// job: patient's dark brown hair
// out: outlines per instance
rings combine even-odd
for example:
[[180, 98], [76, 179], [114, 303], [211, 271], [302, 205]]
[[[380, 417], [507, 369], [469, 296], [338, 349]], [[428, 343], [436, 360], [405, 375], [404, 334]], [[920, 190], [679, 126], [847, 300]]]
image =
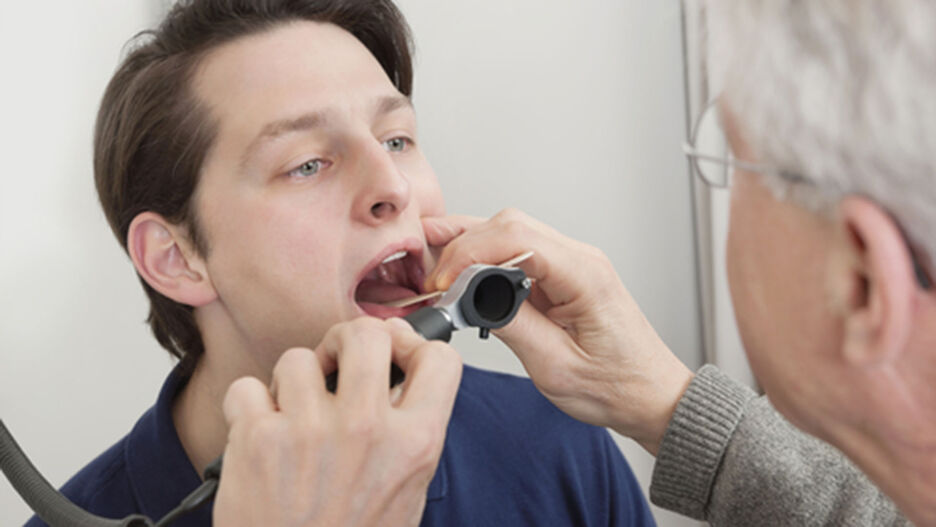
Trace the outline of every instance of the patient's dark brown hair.
[[[136, 215], [149, 210], [186, 229], [194, 249], [206, 257], [211, 244], [200, 229], [194, 203], [201, 168], [219, 128], [209, 112], [193, 93], [192, 82], [196, 68], [209, 51], [239, 38], [267, 31], [280, 25], [303, 20], [332, 23], [350, 32], [370, 50], [400, 92], [410, 97], [412, 89], [411, 37], [404, 17], [390, 0], [179, 0], [157, 29], [140, 33], [108, 85], [98, 114], [94, 142], [94, 169], [97, 192], [109, 224], [126, 251], [129, 226]], [[160, 344], [181, 361], [182, 374], [189, 374], [205, 349], [191, 306], [180, 304], [158, 293], [141, 279], [151, 304], [147, 321]]]

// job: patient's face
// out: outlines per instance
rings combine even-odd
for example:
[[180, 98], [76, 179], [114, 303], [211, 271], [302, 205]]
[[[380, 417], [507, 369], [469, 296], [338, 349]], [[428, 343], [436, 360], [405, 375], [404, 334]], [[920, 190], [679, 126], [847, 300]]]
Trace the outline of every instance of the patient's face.
[[[197, 196], [197, 208], [210, 250], [205, 263], [218, 296], [215, 344], [228, 348], [242, 348], [269, 369], [279, 354], [292, 346], [314, 346], [332, 324], [367, 314], [382, 317], [401, 316], [417, 308], [383, 309], [377, 303], [417, 294], [424, 271], [432, 265], [419, 218], [444, 214], [443, 200], [435, 175], [418, 147], [414, 112], [367, 49], [350, 34], [334, 25], [298, 21], [218, 48], [206, 58], [195, 82], [196, 92], [219, 122], [219, 133], [203, 168]], [[381, 264], [388, 256], [403, 252], [404, 258]]]

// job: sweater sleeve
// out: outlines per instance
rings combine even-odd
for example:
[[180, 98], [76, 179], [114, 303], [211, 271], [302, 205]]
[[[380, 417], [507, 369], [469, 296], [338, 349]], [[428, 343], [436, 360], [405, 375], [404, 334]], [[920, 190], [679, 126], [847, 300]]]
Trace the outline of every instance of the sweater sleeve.
[[651, 501], [661, 507], [716, 525], [909, 525], [892, 502], [884, 495], [843, 455], [831, 446], [796, 429], [771, 406], [765, 397], [759, 397], [750, 389], [734, 381], [712, 365], [701, 368], [680, 401], [664, 436], [653, 472], [650, 490]]

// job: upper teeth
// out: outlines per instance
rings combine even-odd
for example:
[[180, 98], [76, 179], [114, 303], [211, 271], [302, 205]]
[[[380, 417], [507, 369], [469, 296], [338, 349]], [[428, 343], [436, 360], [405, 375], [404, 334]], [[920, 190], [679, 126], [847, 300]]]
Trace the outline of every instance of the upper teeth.
[[409, 253], [405, 250], [393, 254], [388, 257], [381, 262], [383, 264], [389, 263], [403, 258]]

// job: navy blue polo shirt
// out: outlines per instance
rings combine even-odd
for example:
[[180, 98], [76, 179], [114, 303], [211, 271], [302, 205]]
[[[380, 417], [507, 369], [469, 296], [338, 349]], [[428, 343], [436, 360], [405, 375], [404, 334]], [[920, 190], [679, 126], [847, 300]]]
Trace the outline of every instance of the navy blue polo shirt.
[[[605, 430], [577, 422], [558, 410], [536, 390], [528, 379], [466, 367], [448, 428], [444, 450], [436, 474], [430, 483], [422, 526], [514, 526], [518, 525], [561, 526], [655, 525], [646, 502], [626, 461]], [[185, 453], [172, 420], [171, 407], [174, 398], [186, 381], [174, 371], [166, 380], [156, 404], [141, 417], [130, 433], [71, 478], [62, 489], [65, 495], [84, 509], [104, 517], [121, 518], [131, 514], [143, 514], [158, 521], [202, 482]], [[211, 526], [211, 504], [172, 524], [176, 527]], [[46, 525], [35, 517], [25, 525], [32, 527]]]

